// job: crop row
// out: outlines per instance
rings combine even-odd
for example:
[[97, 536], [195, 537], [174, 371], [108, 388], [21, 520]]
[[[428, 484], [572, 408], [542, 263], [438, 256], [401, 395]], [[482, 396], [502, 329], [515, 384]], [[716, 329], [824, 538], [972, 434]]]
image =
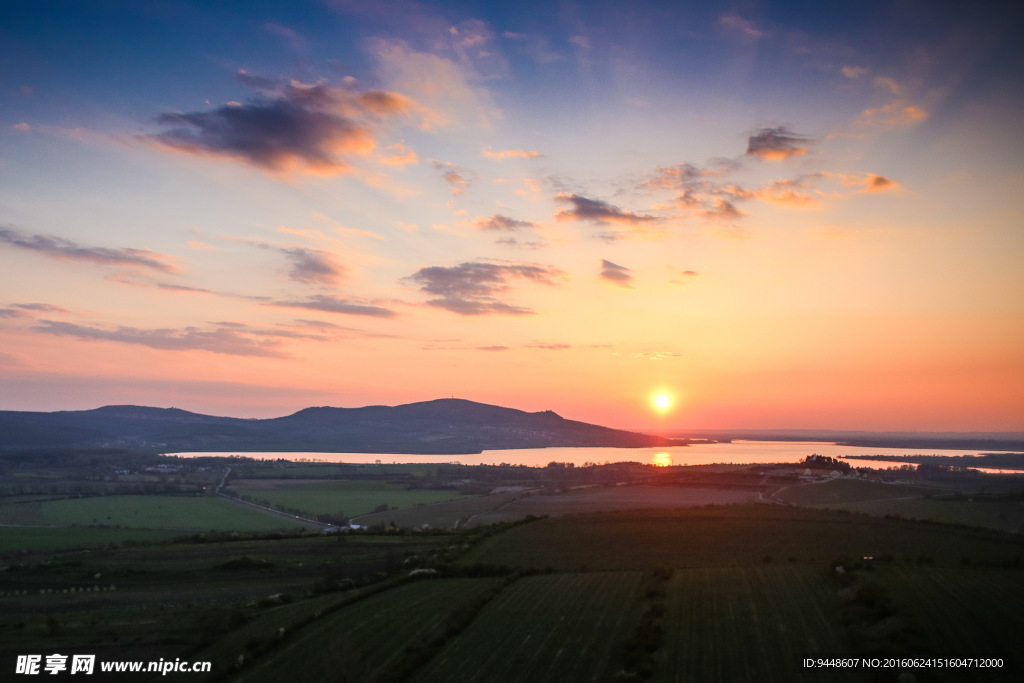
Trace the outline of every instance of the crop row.
[[509, 587], [484, 608], [469, 628], [446, 646], [412, 679], [416, 683], [458, 681], [467, 683], [506, 680], [540, 682], [587, 681], [608, 681], [616, 671], [620, 646], [634, 624], [640, 600], [643, 576], [640, 572], [527, 576]]

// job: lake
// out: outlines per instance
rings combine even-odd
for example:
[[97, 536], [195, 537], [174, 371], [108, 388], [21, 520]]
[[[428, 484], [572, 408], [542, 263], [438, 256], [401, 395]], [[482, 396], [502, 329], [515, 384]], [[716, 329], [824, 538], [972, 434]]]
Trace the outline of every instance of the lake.
[[[335, 462], [359, 464], [388, 463], [457, 463], [468, 465], [520, 464], [534, 467], [544, 466], [553, 461], [571, 463], [579, 466], [589, 463], [601, 464], [614, 462], [631, 461], [666, 466], [721, 464], [796, 463], [813, 453], [834, 457], [849, 455], [916, 455], [975, 456], [977, 451], [962, 450], [854, 447], [822, 442], [737, 441], [729, 443], [695, 444], [685, 447], [664, 448], [556, 447], [551, 448], [491, 450], [469, 455], [431, 455], [295, 452], [192, 452], [169, 454], [184, 457], [213, 456], [241, 456], [267, 460], [280, 459], [296, 461]], [[879, 468], [897, 467], [902, 463], [880, 460], [850, 460], [852, 466]], [[1000, 470], [981, 470], [995, 472]]]

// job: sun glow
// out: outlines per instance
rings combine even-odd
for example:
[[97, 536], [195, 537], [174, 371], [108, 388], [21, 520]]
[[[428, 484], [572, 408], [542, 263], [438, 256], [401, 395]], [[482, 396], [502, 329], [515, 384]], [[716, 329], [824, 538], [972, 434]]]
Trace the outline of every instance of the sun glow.
[[665, 413], [672, 407], [674, 402], [672, 396], [667, 393], [659, 392], [654, 397], [652, 401], [655, 410], [660, 413]]

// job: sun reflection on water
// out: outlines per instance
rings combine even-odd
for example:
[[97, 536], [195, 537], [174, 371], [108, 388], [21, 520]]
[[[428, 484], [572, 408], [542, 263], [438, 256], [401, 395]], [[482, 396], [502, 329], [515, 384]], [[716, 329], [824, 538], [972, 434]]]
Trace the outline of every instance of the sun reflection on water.
[[671, 453], [665, 451], [653, 453], [651, 462], [653, 466], [664, 467], [668, 467], [673, 465]]

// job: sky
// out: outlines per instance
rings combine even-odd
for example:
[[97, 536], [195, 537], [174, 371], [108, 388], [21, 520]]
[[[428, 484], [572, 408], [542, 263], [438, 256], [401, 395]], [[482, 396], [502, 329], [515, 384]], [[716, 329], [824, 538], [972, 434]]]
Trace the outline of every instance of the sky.
[[46, 411], [140, 404], [243, 417], [278, 417], [312, 405], [352, 407], [457, 397], [623, 428], [786, 428], [945, 431], [1024, 431], [1024, 55], [1022, 11], [1011, 2], [525, 2], [60, 0], [0, 2], [0, 409]]

